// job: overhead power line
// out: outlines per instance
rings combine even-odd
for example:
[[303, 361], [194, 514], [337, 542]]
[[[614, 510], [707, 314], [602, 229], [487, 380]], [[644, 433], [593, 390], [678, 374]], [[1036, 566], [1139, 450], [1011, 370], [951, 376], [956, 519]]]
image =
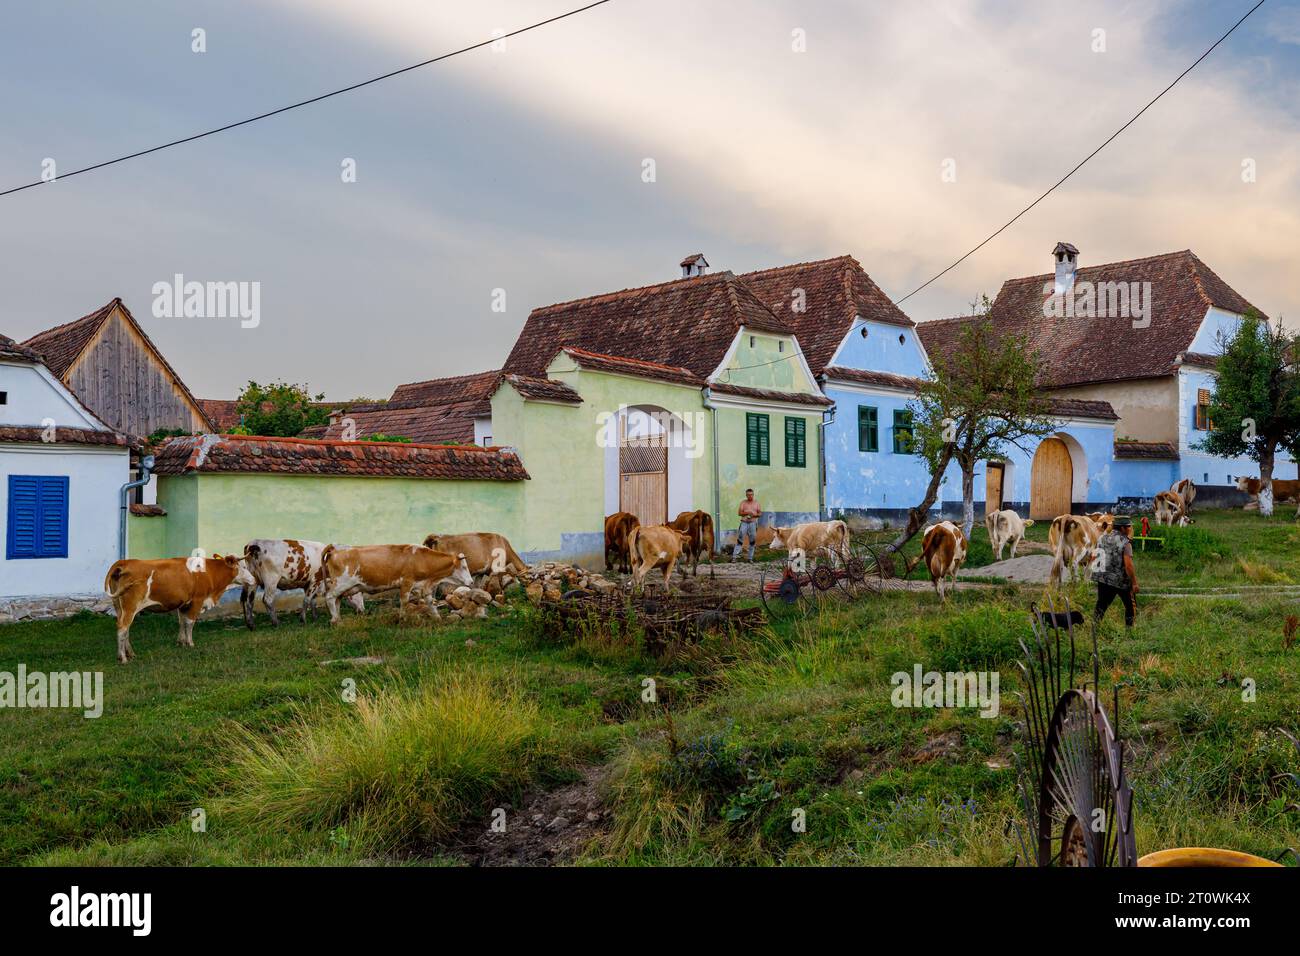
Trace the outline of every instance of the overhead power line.
[[483, 47], [583, 13], [612, 1], [596, 0], [586, 5], [515, 30], [363, 81], [228, 124], [61, 174], [50, 180], [42, 179], [0, 191], [0, 197], [100, 169], [247, 125], [365, 87]]
[[1260, 0], [1168, 85], [1131, 118], [1054, 184], [994, 232], [947, 267], [894, 303], [901, 304], [937, 280], [960, 264], [1007, 229], [1070, 178], [1103, 149], [1121, 134], [1176, 85], [1253, 14], [1267, 0]]

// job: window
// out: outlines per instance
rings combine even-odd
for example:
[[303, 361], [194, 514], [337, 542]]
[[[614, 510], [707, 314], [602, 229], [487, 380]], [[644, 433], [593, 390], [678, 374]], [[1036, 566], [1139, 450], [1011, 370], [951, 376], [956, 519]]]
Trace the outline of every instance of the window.
[[748, 465], [769, 465], [769, 416], [765, 414], [746, 413], [746, 460]]
[[896, 409], [893, 413], [893, 453], [898, 454], [911, 454], [912, 434], [913, 423], [911, 411], [904, 409]]
[[778, 340], [778, 352], [784, 352], [784, 340]]
[[1209, 415], [1210, 399], [1210, 391], [1206, 389], [1198, 389], [1197, 402], [1195, 409], [1195, 429], [1203, 431], [1212, 430], [1212, 422]]
[[8, 483], [8, 509], [6, 559], [66, 558], [68, 554], [68, 501], [69, 479], [65, 476], [38, 476], [10, 475]]
[[878, 439], [878, 411], [876, 407], [859, 405], [858, 410], [858, 443], [860, 452], [878, 452], [879, 448]]
[[803, 418], [785, 417], [785, 466], [790, 467], [806, 467], [806, 422]]
[[0, 405], [7, 405], [7, 391], [0, 391]]

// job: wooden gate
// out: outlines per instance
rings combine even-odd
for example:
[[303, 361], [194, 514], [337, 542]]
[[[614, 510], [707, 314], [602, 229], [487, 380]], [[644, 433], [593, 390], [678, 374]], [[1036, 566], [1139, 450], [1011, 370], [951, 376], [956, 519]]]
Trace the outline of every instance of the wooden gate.
[[986, 467], [986, 498], [985, 515], [1001, 510], [1003, 502], [1003, 492], [1004, 464], [995, 462], [989, 462]]
[[1072, 501], [1073, 467], [1069, 449], [1061, 439], [1047, 437], [1040, 445], [1032, 462], [1030, 516], [1033, 520], [1050, 520], [1060, 515], [1070, 513]]
[[633, 440], [619, 448], [620, 510], [634, 514], [643, 526], [660, 525], [667, 523], [667, 466], [668, 450], [662, 436], [655, 438]]

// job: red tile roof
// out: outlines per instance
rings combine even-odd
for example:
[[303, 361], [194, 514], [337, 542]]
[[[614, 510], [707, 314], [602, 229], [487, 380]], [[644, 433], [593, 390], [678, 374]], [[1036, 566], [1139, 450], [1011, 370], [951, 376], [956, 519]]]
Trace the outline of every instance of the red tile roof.
[[127, 323], [132, 326], [182, 393], [199, 411], [201, 416], [207, 418], [201, 406], [119, 297], [116, 297], [104, 306], [74, 321], [48, 329], [26, 340], [23, 344], [40, 354], [54, 375], [63, 380], [115, 309], [119, 310]]
[[921, 382], [918, 378], [890, 373], [856, 369], [839, 366], [827, 366], [820, 377], [824, 380], [835, 380], [914, 391]]
[[236, 473], [366, 477], [388, 477], [457, 480], [528, 480], [528, 475], [517, 455], [508, 449], [471, 446], [404, 443], [352, 442], [293, 438], [205, 435], [168, 439], [156, 453], [156, 474], [168, 476], [202, 473]]
[[705, 384], [705, 379], [683, 367], [619, 356], [598, 353], [576, 347], [566, 347], [562, 351], [582, 367], [605, 372], [650, 378], [662, 381], [669, 381], [701, 387]]
[[1198, 366], [1213, 369], [1217, 369], [1220, 358], [1220, 356], [1206, 353], [1194, 352], [1184, 352], [1181, 357], [1181, 364]]
[[526, 400], [561, 402], [575, 404], [582, 404], [582, 397], [567, 384], [550, 379], [512, 374], [508, 374], [503, 377]]
[[33, 363], [41, 363], [41, 357], [31, 349], [17, 343], [12, 339], [0, 333], [0, 358], [13, 359]]
[[358, 405], [348, 408], [339, 418], [324, 429], [312, 429], [322, 437], [330, 439], [341, 439], [350, 420], [355, 429], [355, 435], [359, 440], [375, 434], [408, 438], [414, 442], [433, 444], [474, 444], [475, 402], [454, 402], [442, 405], [395, 407], [389, 404]]
[[[846, 255], [830, 259], [795, 264], [743, 274], [741, 278], [778, 317], [790, 320], [814, 376], [821, 373], [850, 329], [855, 317], [911, 328], [914, 324], [871, 279], [854, 257]], [[803, 291], [804, 312], [793, 312], [795, 290]]]
[[[1162, 376], [1174, 372], [1179, 355], [1189, 348], [1211, 305], [1232, 313], [1244, 313], [1253, 307], [1190, 251], [1184, 251], [1078, 269], [1076, 282], [1150, 282], [1152, 311], [1148, 328], [1134, 328], [1132, 317], [1044, 317], [1044, 287], [1055, 279], [1051, 274], [1007, 280], [994, 301], [989, 317], [999, 331], [1027, 336], [1031, 347], [1045, 360], [1045, 388]], [[962, 317], [919, 323], [918, 330], [932, 360], [938, 361], [955, 350], [962, 327], [976, 317]]]
[[1171, 443], [1163, 442], [1115, 441], [1114, 446], [1114, 458], [1119, 459], [1179, 460], [1179, 454]]
[[716, 382], [709, 386], [714, 393], [735, 395], [741, 397], [748, 397], [766, 401], [783, 402], [816, 406], [829, 406], [833, 404], [832, 400], [821, 395], [783, 391], [735, 385], [726, 383]]
[[198, 403], [215, 430], [223, 434], [240, 425], [241, 417], [237, 409], [238, 400], [198, 399]]
[[[142, 447], [141, 442], [128, 436], [109, 430], [95, 430], [65, 427], [56, 427], [54, 432], [55, 444], [66, 444], [128, 447], [138, 449]], [[0, 425], [0, 443], [45, 443], [44, 435], [48, 432], [44, 426], [20, 426]]]
[[1049, 412], [1052, 416], [1063, 419], [1074, 418], [1086, 418], [1116, 421], [1120, 418], [1109, 401], [1066, 398], [1055, 398], [1048, 396], [1047, 403]]
[[[476, 402], [487, 403], [495, 391], [502, 372], [498, 369], [473, 374], [449, 377], [403, 384], [396, 387], [389, 400], [390, 404], [396, 406], [432, 405], [450, 402]], [[482, 414], [490, 414], [489, 409]]]
[[622, 357], [684, 369], [703, 380], [722, 362], [740, 326], [773, 334], [790, 334], [794, 327], [776, 316], [757, 298], [753, 291], [730, 272], [717, 272], [533, 309], [504, 366], [505, 372], [542, 377], [554, 356], [564, 347], [579, 348], [598, 355]]

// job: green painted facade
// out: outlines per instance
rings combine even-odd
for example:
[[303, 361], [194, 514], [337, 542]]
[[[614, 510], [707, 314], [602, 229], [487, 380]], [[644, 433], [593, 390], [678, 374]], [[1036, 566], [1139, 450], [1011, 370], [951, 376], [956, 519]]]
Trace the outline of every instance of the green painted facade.
[[[594, 564], [602, 561], [604, 516], [619, 508], [618, 450], [607, 418], [627, 408], [673, 413], [687, 428], [668, 455], [668, 518], [683, 510], [702, 509], [720, 516], [719, 529], [734, 530], [736, 509], [746, 487], [753, 487], [767, 514], [780, 523], [815, 519], [819, 509], [819, 406], [767, 402], [713, 391], [710, 408], [699, 387], [582, 368], [561, 351], [552, 362], [547, 376], [572, 387], [583, 399], [578, 405], [526, 400], [507, 383], [492, 398], [493, 442], [516, 449], [532, 480], [510, 482], [212, 473], [159, 478], [159, 501], [167, 517], [131, 517], [128, 550], [135, 557], [185, 556], [200, 548], [207, 553], [240, 552], [249, 539], [293, 537], [352, 544], [420, 542], [430, 532], [494, 531], [504, 534], [528, 561], [554, 557]], [[792, 338], [741, 333], [721, 380], [733, 385], [789, 392], [816, 392]], [[750, 415], [767, 416], [767, 464], [747, 461]], [[786, 420], [802, 422], [802, 463], [787, 461]]]

